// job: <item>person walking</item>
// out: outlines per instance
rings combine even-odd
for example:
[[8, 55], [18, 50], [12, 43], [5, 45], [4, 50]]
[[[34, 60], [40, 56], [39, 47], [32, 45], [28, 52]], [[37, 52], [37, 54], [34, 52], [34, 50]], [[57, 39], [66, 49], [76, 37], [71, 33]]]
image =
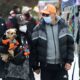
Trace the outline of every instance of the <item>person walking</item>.
[[73, 61], [74, 57], [74, 40], [71, 33], [69, 32], [68, 27], [68, 26], [63, 19], [58, 16], [57, 15], [55, 6], [51, 4], [47, 4], [41, 12], [42, 16], [42, 20], [41, 20], [40, 24], [35, 27], [33, 32], [32, 35], [32, 54], [30, 54], [31, 64], [30, 64], [32, 67], [34, 71], [34, 72], [38, 73], [41, 68], [41, 80], [68, 80], [68, 75], [67, 71], [71, 69], [71, 65]]

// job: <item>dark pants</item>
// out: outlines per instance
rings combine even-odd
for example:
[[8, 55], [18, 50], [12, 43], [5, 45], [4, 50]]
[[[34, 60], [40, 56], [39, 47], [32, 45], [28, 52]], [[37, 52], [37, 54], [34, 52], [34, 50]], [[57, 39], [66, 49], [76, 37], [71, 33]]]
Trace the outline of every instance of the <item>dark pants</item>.
[[64, 67], [62, 67], [62, 66], [58, 64], [59, 65], [55, 64], [57, 65], [53, 64], [47, 64], [47, 66], [45, 67], [41, 66], [41, 80], [68, 80], [68, 74], [66, 70], [65, 71]]
[[12, 78], [8, 77], [10, 78], [4, 78], [1, 80], [25, 80], [23, 79]]

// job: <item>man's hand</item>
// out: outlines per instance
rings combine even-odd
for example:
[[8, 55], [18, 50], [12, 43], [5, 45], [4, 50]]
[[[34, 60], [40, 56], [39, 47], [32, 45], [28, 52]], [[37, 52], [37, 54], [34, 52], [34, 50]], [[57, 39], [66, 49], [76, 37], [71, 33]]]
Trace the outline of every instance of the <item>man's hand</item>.
[[65, 64], [65, 69], [68, 70], [70, 70], [72, 65], [68, 63]]
[[3, 61], [7, 63], [8, 62], [8, 58], [9, 56], [5, 54], [6, 55], [1, 55], [2, 61]]
[[39, 69], [38, 69], [34, 71], [36, 74], [39, 74], [41, 70]]

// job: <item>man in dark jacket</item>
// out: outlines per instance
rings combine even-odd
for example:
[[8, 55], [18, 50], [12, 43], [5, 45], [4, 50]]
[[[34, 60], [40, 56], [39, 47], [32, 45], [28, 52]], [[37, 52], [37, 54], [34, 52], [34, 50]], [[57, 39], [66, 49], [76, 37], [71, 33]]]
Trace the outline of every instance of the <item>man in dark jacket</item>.
[[[32, 36], [32, 43], [33, 45], [32, 50], [32, 54], [30, 56], [31, 65], [33, 69], [35, 72], [39, 70], [39, 67], [41, 70], [41, 80], [68, 80], [68, 75], [67, 71], [71, 68], [71, 63], [73, 62], [74, 54], [73, 55], [74, 51], [74, 41], [71, 33], [69, 32], [67, 24], [65, 24], [64, 20], [57, 16], [56, 15], [56, 9], [53, 5], [49, 4], [44, 8], [45, 9], [41, 11], [43, 19], [42, 19], [40, 24], [34, 28], [34, 30]], [[38, 63], [40, 62], [40, 67], [39, 65]]]

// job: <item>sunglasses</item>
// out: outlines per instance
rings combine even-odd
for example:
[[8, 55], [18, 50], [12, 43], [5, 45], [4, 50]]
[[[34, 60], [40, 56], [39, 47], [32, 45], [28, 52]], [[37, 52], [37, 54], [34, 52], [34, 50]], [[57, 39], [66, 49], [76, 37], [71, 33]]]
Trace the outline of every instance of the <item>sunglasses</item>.
[[42, 16], [48, 17], [50, 15], [48, 14], [44, 14], [43, 12]]

